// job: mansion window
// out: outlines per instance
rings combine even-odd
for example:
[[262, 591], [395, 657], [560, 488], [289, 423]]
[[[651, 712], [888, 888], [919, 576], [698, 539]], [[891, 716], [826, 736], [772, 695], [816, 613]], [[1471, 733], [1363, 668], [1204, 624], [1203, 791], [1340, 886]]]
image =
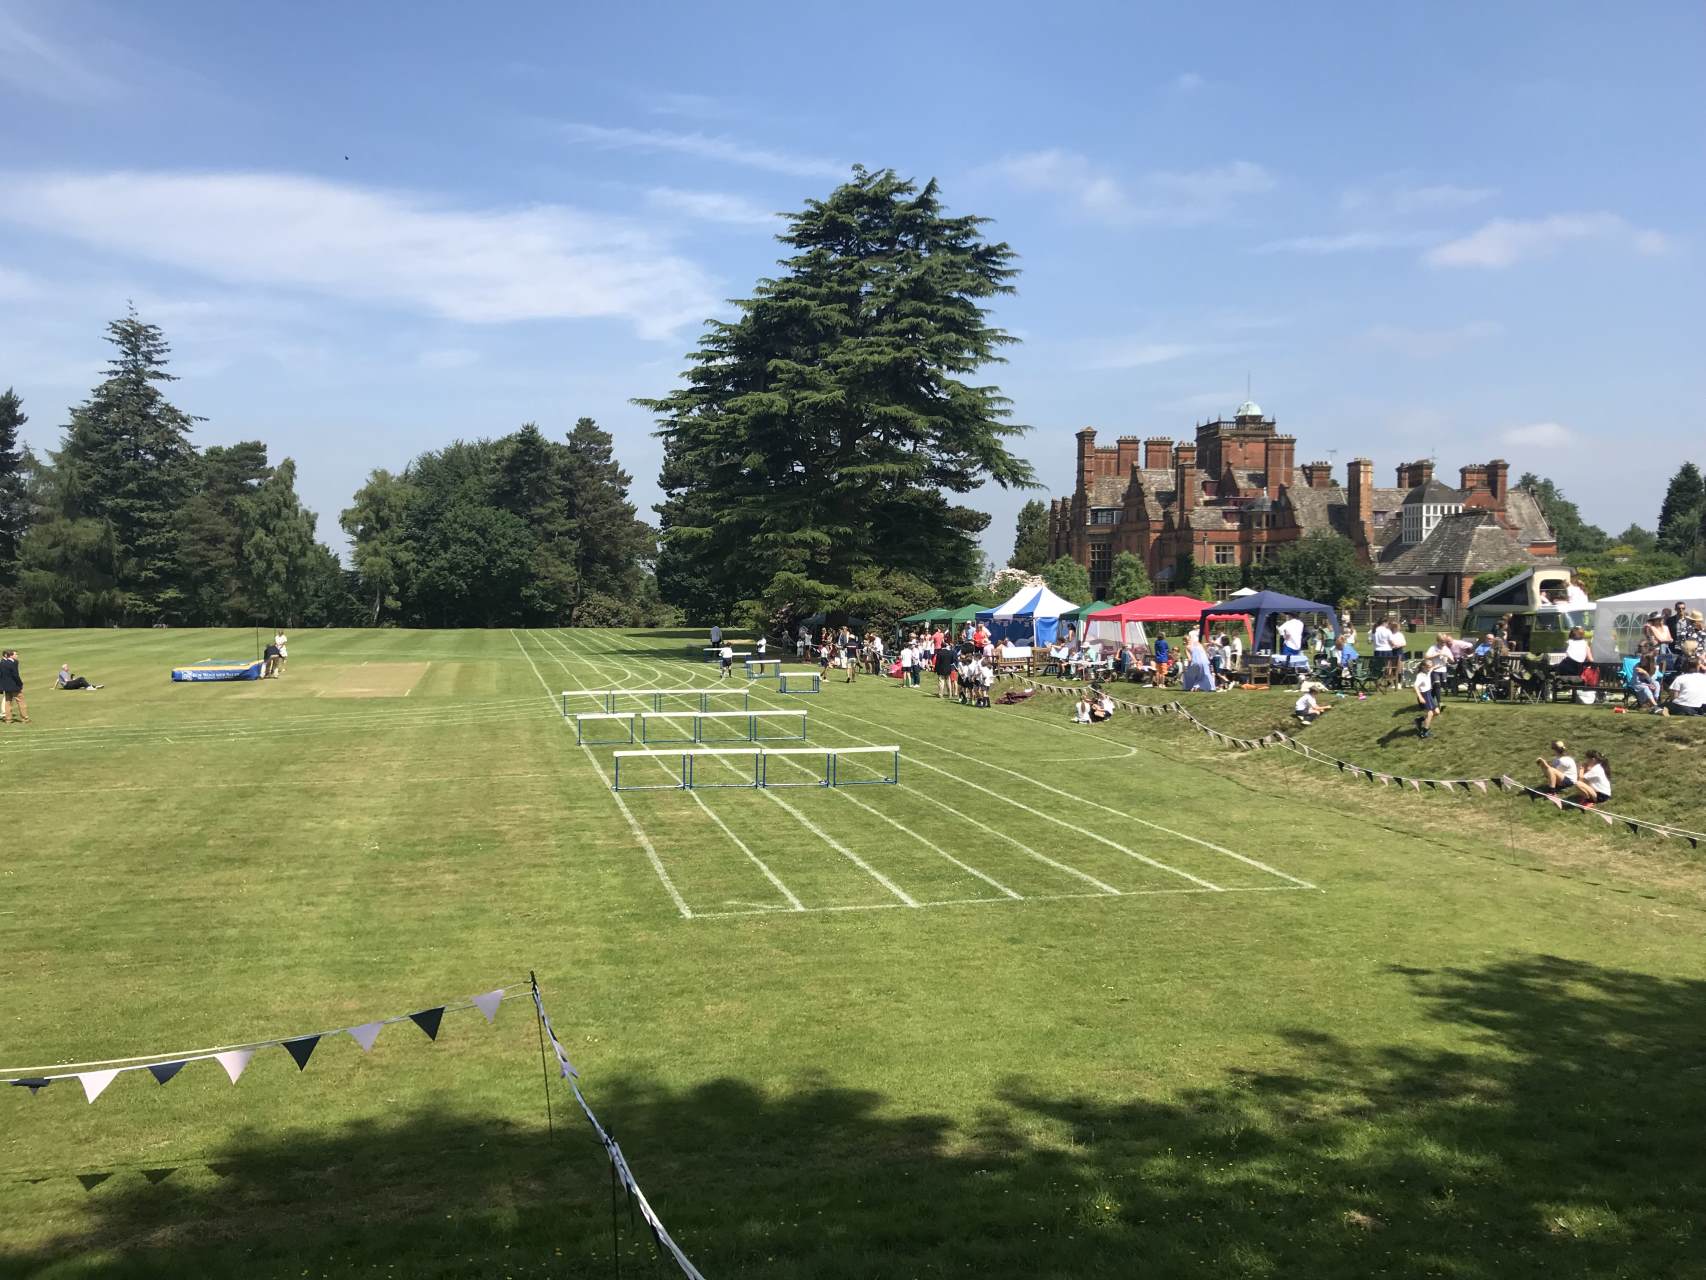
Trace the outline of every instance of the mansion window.
[[1460, 513], [1464, 506], [1459, 503], [1412, 503], [1403, 508], [1401, 538], [1406, 544], [1419, 544], [1427, 539], [1444, 516]]
[[1111, 544], [1104, 542], [1091, 543], [1089, 570], [1091, 578], [1097, 581], [1104, 581], [1111, 575]]
[[1115, 525], [1121, 523], [1123, 512], [1120, 508], [1112, 507], [1097, 507], [1090, 510], [1090, 524], [1095, 525]]
[[1265, 529], [1274, 527], [1274, 516], [1272, 512], [1248, 512], [1249, 527], [1253, 529]]
[[1273, 558], [1274, 547], [1264, 544], [1252, 547], [1252, 564], [1269, 564]]
[[1235, 545], [1229, 544], [1216, 544], [1213, 549], [1213, 556], [1214, 564], [1218, 566], [1236, 565], [1237, 561], [1237, 549]]

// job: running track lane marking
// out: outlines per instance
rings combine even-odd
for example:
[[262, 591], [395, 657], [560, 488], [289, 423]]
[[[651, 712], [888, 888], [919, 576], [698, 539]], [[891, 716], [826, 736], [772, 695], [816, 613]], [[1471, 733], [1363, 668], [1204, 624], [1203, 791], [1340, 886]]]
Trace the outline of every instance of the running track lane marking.
[[[625, 819], [633, 835], [642, 848], [682, 918], [691, 919], [693, 913], [667, 873], [655, 848], [618, 792], [609, 791]], [[553, 715], [560, 718], [558, 700], [514, 630], [510, 629], [510, 635], [528, 661], [531, 668], [544, 689]], [[608, 779], [590, 748], [583, 748], [589, 762], [603, 785], [609, 787]]]

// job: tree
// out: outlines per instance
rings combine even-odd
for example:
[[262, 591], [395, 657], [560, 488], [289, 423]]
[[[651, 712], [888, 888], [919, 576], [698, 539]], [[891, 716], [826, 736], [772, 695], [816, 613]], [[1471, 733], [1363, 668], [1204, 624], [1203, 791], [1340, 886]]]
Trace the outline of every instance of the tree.
[[1087, 570], [1071, 557], [1062, 556], [1046, 565], [1041, 572], [1045, 585], [1057, 595], [1076, 604], [1092, 603], [1093, 596]]
[[1486, 571], [1474, 577], [1471, 583], [1470, 592], [1472, 596], [1481, 594], [1533, 568], [1533, 564], [1514, 564], [1496, 570]]
[[660, 586], [694, 618], [789, 599], [832, 603], [846, 599], [861, 568], [904, 572], [937, 586], [970, 581], [980, 553], [975, 541], [989, 517], [949, 500], [988, 481], [1007, 486], [1033, 484], [1031, 467], [1010, 453], [1006, 443], [1024, 429], [1008, 422], [1008, 402], [997, 388], [968, 380], [1013, 338], [987, 323], [984, 301], [1011, 291], [1011, 249], [982, 239], [980, 217], [945, 215], [934, 180], [919, 188], [889, 171], [854, 170], [854, 178], [792, 216], [781, 241], [794, 250], [777, 277], [761, 280], [735, 321], [709, 321], [684, 386], [666, 397], [637, 401], [657, 414], [664, 447]]
[[378, 625], [386, 609], [394, 613], [402, 608], [401, 598], [414, 566], [414, 548], [408, 536], [408, 511], [414, 492], [412, 485], [382, 469], [376, 469], [340, 516], [340, 524], [352, 543], [352, 561], [365, 600], [370, 599], [369, 624]]
[[631, 476], [614, 460], [613, 437], [589, 417], [579, 418], [569, 435], [566, 456], [566, 477], [569, 508], [572, 513], [574, 587], [565, 620], [569, 626], [580, 625], [582, 612], [592, 597], [601, 596], [632, 602], [646, 574], [643, 567], [657, 556], [656, 531], [636, 517], [636, 510], [628, 498]]
[[271, 473], [264, 444], [256, 440], [228, 446], [212, 446], [202, 453], [200, 488], [188, 498], [178, 516], [180, 566], [177, 580], [183, 595], [183, 620], [198, 627], [257, 621], [243, 564], [243, 502], [254, 495]]
[[0, 620], [9, 615], [17, 582], [20, 546], [30, 520], [30, 505], [27, 482], [27, 473], [30, 462], [27, 452], [19, 447], [19, 432], [28, 419], [22, 410], [22, 402], [14, 390], [9, 388], [0, 397]]
[[1042, 501], [1032, 499], [1024, 504], [1017, 516], [1015, 545], [1013, 553], [1008, 562], [1009, 566], [1031, 573], [1038, 573], [1047, 562], [1049, 546], [1047, 509]]
[[1559, 554], [1566, 557], [1602, 552], [1609, 544], [1610, 540], [1603, 530], [1584, 521], [1578, 509], [1551, 480], [1539, 477], [1532, 473], [1524, 473], [1518, 484], [1533, 493], [1545, 517], [1556, 535]]
[[1284, 546], [1274, 560], [1260, 575], [1262, 586], [1310, 601], [1332, 605], [1360, 602], [1374, 581], [1374, 570], [1360, 562], [1350, 541], [1336, 533], [1318, 530]]
[[[104, 380], [74, 412], [53, 465], [64, 474], [57, 488], [62, 503], [55, 516], [66, 520], [92, 519], [110, 524], [117, 558], [120, 622], [149, 622], [180, 614], [184, 600], [178, 574], [181, 567], [179, 514], [198, 480], [199, 460], [188, 438], [195, 419], [167, 401], [159, 385], [176, 379], [166, 371], [170, 349], [159, 327], [140, 321], [133, 308], [123, 319], [108, 323], [108, 341], [117, 348]], [[57, 540], [62, 549], [100, 544], [81, 538]], [[67, 623], [108, 621], [91, 616]]]
[[1645, 554], [1657, 550], [1657, 535], [1637, 524], [1633, 523], [1613, 539], [1615, 546], [1625, 546], [1636, 554]]
[[241, 500], [242, 569], [251, 608], [267, 625], [297, 625], [312, 594], [319, 562], [314, 538], [316, 515], [302, 506], [294, 488], [296, 470], [294, 460], [285, 457], [252, 495]]
[[1123, 551], [1114, 557], [1111, 568], [1111, 574], [1104, 597], [1114, 603], [1124, 603], [1153, 593], [1153, 587], [1142, 559], [1133, 553]]
[[1685, 461], [1670, 481], [1658, 517], [1657, 548], [1689, 560], [1700, 543], [1702, 522], [1706, 520], [1706, 480], [1693, 462]]
[[547, 440], [534, 423], [526, 423], [513, 435], [504, 440], [495, 493], [495, 505], [521, 518], [532, 534], [532, 573], [522, 588], [521, 621], [528, 625], [557, 625], [573, 613], [573, 607], [582, 592], [568, 467], [563, 448]]

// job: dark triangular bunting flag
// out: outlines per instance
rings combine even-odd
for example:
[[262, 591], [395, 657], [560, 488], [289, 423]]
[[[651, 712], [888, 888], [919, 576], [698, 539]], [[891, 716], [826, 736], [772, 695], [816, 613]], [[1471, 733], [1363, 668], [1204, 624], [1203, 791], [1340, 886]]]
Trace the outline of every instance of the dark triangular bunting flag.
[[164, 1181], [177, 1171], [176, 1167], [145, 1169], [141, 1170], [144, 1177], [152, 1184], [158, 1184]]
[[1691, 849], [1697, 849], [1699, 843], [1697, 838], [1691, 836], [1687, 838]]
[[319, 1034], [286, 1041], [282, 1045], [298, 1065], [299, 1071], [304, 1070], [320, 1038]]
[[182, 1070], [186, 1063], [182, 1060], [178, 1061], [151, 1065], [147, 1068], [161, 1086], [166, 1083]]
[[225, 1177], [234, 1176], [238, 1169], [237, 1165], [223, 1162], [215, 1163], [210, 1162], [205, 1166], [218, 1177]]
[[1633, 835], [1639, 835], [1640, 831], [1639, 823], [1634, 822], [1627, 823], [1629, 832]]
[[92, 1190], [106, 1181], [113, 1175], [109, 1172], [76, 1174], [78, 1180], [86, 1191]]
[[34, 1097], [39, 1091], [54, 1082], [48, 1078], [19, 1078], [9, 1082], [15, 1086], [28, 1088]]
[[441, 1006], [409, 1014], [409, 1018], [426, 1034], [429, 1039], [435, 1041], [445, 1008]]

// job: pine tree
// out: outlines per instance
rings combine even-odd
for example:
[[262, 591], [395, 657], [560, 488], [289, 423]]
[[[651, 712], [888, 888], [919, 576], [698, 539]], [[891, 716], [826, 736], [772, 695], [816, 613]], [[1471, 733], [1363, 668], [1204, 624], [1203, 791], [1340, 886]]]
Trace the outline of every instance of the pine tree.
[[10, 388], [0, 395], [0, 620], [10, 614], [17, 584], [21, 543], [29, 524], [30, 510], [26, 470], [29, 464], [28, 453], [19, 446], [19, 432], [28, 419], [22, 410], [22, 401], [14, 390]]
[[[120, 620], [133, 623], [178, 616], [182, 605], [179, 513], [198, 480], [198, 458], [187, 437], [196, 419], [168, 403], [159, 385], [176, 379], [165, 371], [170, 349], [159, 327], [141, 321], [132, 308], [124, 318], [108, 324], [108, 341], [118, 348], [104, 380], [74, 412], [53, 465], [62, 473], [57, 488], [62, 507], [54, 514], [66, 520], [92, 519], [110, 524], [117, 560]], [[60, 548], [104, 544], [83, 539], [59, 539]], [[106, 618], [88, 618], [75, 621], [100, 622]]]
[[271, 474], [264, 442], [250, 441], [228, 446], [211, 446], [201, 454], [201, 487], [189, 497], [179, 515], [181, 567], [178, 580], [184, 595], [183, 620], [196, 626], [218, 626], [261, 621], [248, 595], [248, 582], [244, 569], [243, 502], [252, 497]]
[[301, 505], [294, 488], [296, 467], [293, 460], [285, 457], [252, 495], [241, 500], [242, 568], [248, 601], [257, 616], [252, 620], [274, 626], [294, 626], [299, 622], [313, 589], [318, 547], [314, 540], [315, 516]]
[[1042, 501], [1032, 499], [1026, 502], [1019, 511], [1016, 522], [1016, 536], [1014, 550], [1008, 562], [1009, 566], [1030, 573], [1039, 573], [1048, 560], [1049, 542], [1047, 509]]
[[496, 505], [523, 520], [533, 537], [532, 574], [522, 588], [522, 621], [528, 625], [560, 626], [571, 614], [579, 593], [579, 570], [567, 450], [547, 440], [534, 423], [528, 423], [506, 440], [494, 494]]
[[573, 517], [573, 550], [574, 590], [566, 623], [579, 626], [582, 613], [592, 596], [632, 600], [644, 573], [642, 565], [656, 555], [656, 532], [637, 517], [628, 495], [631, 478], [614, 459], [613, 437], [589, 417], [579, 418], [567, 439], [567, 485]]
[[1008, 451], [1007, 441], [1020, 433], [998, 388], [967, 381], [1013, 338], [988, 324], [983, 301], [1011, 291], [1012, 250], [981, 239], [982, 218], [946, 216], [934, 180], [919, 188], [892, 173], [857, 168], [852, 180], [793, 216], [781, 240], [795, 251], [776, 278], [761, 280], [736, 321], [710, 321], [682, 388], [664, 398], [638, 401], [658, 414], [664, 447], [660, 585], [695, 616], [740, 605], [752, 617], [841, 602], [862, 568], [904, 571], [938, 586], [970, 581], [980, 553], [974, 539], [989, 517], [949, 501], [991, 479], [1002, 486], [1032, 484], [1031, 468]]
[[1105, 598], [1114, 604], [1120, 604], [1152, 594], [1153, 588], [1142, 558], [1130, 552], [1123, 551], [1114, 557], [1111, 568], [1111, 575], [1105, 593]]
[[1706, 517], [1706, 480], [1693, 462], [1685, 461], [1670, 481], [1659, 513], [1657, 531], [1658, 549], [1689, 559], [1700, 540], [1700, 528]]

